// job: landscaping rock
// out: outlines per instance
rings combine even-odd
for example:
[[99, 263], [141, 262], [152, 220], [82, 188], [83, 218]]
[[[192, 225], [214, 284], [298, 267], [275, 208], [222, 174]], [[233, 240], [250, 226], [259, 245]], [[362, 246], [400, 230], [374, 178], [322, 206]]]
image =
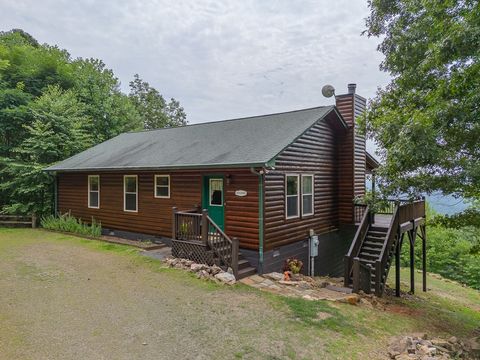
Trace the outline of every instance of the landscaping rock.
[[198, 272], [202, 270], [206, 270], [208, 267], [207, 265], [203, 264], [199, 264], [193, 263], [190, 267], [191, 271], [196, 272]]
[[210, 269], [210, 273], [214, 276], [223, 271], [222, 270], [218, 265], [217, 267], [217, 265], [213, 265]]
[[235, 284], [236, 280], [234, 275], [227, 272], [221, 272], [215, 275], [215, 279], [216, 279], [224, 283], [231, 285], [231, 284]]
[[263, 276], [274, 281], [282, 281], [284, 276], [282, 273], [276, 272], [270, 272], [272, 273], [264, 274]]

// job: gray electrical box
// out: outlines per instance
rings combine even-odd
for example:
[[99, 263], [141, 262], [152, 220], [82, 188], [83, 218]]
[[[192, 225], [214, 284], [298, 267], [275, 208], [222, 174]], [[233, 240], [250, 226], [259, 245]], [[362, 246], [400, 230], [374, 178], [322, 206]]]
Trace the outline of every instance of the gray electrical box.
[[314, 257], [318, 256], [318, 252], [319, 240], [317, 235], [314, 235], [310, 237], [310, 256], [313, 257]]

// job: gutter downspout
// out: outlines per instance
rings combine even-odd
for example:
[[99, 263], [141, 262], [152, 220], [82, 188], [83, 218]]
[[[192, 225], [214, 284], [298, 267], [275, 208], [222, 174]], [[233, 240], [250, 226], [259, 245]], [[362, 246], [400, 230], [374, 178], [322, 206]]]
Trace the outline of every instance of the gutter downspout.
[[264, 190], [263, 192], [264, 173], [265, 173], [263, 169], [257, 172], [253, 166], [250, 170], [252, 174], [257, 175], [259, 183], [258, 185], [259, 199], [259, 211], [258, 213], [259, 217], [258, 221], [259, 229], [259, 262], [258, 271], [261, 275], [263, 273], [264, 253]]
[[56, 172], [52, 173], [54, 180], [54, 216], [56, 217], [58, 213], [58, 177]]

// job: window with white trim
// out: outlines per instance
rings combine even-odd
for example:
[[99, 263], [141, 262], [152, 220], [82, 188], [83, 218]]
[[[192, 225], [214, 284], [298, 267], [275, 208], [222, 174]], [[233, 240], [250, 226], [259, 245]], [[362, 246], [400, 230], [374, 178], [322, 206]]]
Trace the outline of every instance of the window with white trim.
[[124, 175], [124, 211], [131, 212], [138, 212], [138, 179], [137, 175]]
[[170, 198], [170, 176], [168, 175], [155, 175], [155, 197], [158, 198]]
[[97, 209], [100, 208], [100, 179], [99, 175], [89, 175], [88, 178], [88, 207]]
[[286, 191], [285, 189], [286, 199], [286, 218], [294, 218], [299, 217], [299, 175], [289, 175], [287, 174], [285, 178], [285, 185]]
[[302, 216], [313, 215], [314, 213], [314, 183], [313, 179], [314, 179], [313, 175], [302, 175]]

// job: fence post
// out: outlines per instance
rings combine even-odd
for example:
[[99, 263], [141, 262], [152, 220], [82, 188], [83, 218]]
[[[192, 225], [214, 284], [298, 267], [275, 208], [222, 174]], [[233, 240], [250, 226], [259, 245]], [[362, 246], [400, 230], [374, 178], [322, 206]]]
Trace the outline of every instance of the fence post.
[[232, 259], [232, 267], [233, 273], [236, 279], [238, 279], [238, 268], [239, 248], [239, 242], [238, 238], [234, 237], [232, 239], [232, 255], [231, 253]]
[[350, 285], [350, 269], [351, 271], [350, 264], [350, 257], [347, 255], [345, 255], [344, 260], [344, 286], [347, 287]]
[[360, 289], [360, 261], [358, 257], [355, 257], [353, 260], [353, 291], [354, 293], [358, 293]]
[[208, 220], [207, 218], [208, 214], [208, 210], [203, 208], [202, 213], [201, 233], [202, 242], [203, 241], [206, 246], [208, 243]]
[[176, 239], [177, 219], [176, 215], [177, 211], [177, 207], [172, 207], [172, 239]]
[[32, 216], [32, 228], [36, 228], [37, 224], [37, 218], [35, 213], [33, 213]]

